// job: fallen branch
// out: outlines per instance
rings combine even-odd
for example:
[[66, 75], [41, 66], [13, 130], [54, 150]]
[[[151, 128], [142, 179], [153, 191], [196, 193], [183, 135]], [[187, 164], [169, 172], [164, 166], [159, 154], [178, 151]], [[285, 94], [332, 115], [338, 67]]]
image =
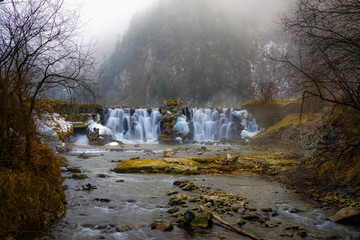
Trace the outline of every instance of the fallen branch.
[[259, 240], [261, 239], [253, 235], [252, 234], [245, 231], [227, 222], [218, 215], [204, 206], [202, 206], [204, 209], [205, 210], [212, 214], [214, 219], [215, 219], [219, 222], [227, 226], [236, 232], [237, 232], [243, 235], [251, 238], [255, 240]]

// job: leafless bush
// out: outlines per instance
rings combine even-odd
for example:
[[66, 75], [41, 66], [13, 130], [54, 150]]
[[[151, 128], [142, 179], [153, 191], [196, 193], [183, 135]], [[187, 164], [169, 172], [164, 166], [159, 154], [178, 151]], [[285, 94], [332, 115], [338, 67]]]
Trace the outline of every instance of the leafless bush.
[[[83, 93], [84, 90], [91, 93], [91, 83], [94, 76], [92, 52], [91, 47], [78, 43], [79, 19], [76, 11], [64, 10], [64, 0], [39, 0], [21, 1], [9, 0], [0, 2], [0, 74], [1, 128], [1, 132], [7, 132], [6, 136], [0, 139], [4, 143], [9, 142], [10, 138], [17, 136], [25, 136], [26, 146], [25, 157], [28, 161], [31, 156], [31, 139], [33, 134], [32, 127], [32, 116], [37, 99], [54, 89], [66, 89], [70, 94]], [[2, 157], [10, 150], [2, 147], [1, 151]]]
[[282, 58], [282, 62], [288, 64], [294, 70], [295, 74], [292, 79], [293, 83], [297, 90], [303, 92], [304, 96], [307, 94], [314, 96], [331, 103], [349, 106], [360, 112], [360, 87], [359, 89], [360, 76], [360, 1], [356, 0], [298, 0], [295, 6], [291, 9], [290, 13], [282, 18], [282, 25], [285, 33], [291, 37], [291, 41], [297, 46], [297, 55], [287, 55]]

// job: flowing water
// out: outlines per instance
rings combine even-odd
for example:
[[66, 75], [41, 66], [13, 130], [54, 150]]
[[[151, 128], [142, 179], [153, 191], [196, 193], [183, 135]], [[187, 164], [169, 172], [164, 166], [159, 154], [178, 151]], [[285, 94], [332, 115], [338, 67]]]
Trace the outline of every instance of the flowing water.
[[161, 115], [158, 109], [152, 109], [150, 115], [147, 109], [136, 109], [132, 115], [130, 108], [121, 109], [120, 107], [115, 109], [108, 109], [105, 115], [106, 122], [105, 126], [111, 129], [116, 140], [127, 142], [131, 141], [140, 142], [155, 142], [160, 134], [160, 125]]
[[[243, 138], [252, 137], [258, 133], [258, 126], [255, 119], [244, 110], [240, 111], [235, 111], [232, 109], [225, 108], [220, 111], [216, 109], [201, 109], [189, 109], [186, 116], [188, 124], [193, 126], [192, 132], [193, 140], [197, 142], [218, 142], [225, 139], [232, 139], [239, 135]], [[104, 114], [105, 126], [111, 130], [115, 139], [127, 143], [156, 143], [158, 137], [161, 133], [160, 125], [161, 119], [161, 114], [158, 109], [154, 109], [150, 110], [146, 109], [136, 109], [133, 113], [130, 108], [117, 108], [113, 109], [106, 109]], [[239, 133], [237, 132], [240, 124], [244, 129]], [[243, 117], [242, 121], [238, 120], [238, 117]]]
[[[287, 225], [298, 224], [306, 230], [309, 239], [345, 239], [349, 240], [360, 239], [360, 229], [333, 223], [326, 218], [335, 210], [322, 208], [320, 209], [318, 205], [287, 189], [282, 185], [265, 177], [250, 175], [211, 175], [183, 176], [156, 174], [151, 175], [143, 174], [118, 174], [110, 171], [117, 165], [111, 160], [125, 160], [132, 157], [149, 158], [161, 156], [161, 151], [176, 148], [172, 146], [168, 146], [157, 144], [141, 144], [140, 147], [126, 145], [124, 149], [118, 148], [92, 148], [88, 146], [74, 146], [69, 145], [70, 151], [63, 154], [68, 160], [70, 165], [80, 167], [89, 177], [84, 180], [77, 180], [69, 178], [72, 174], [64, 171], [64, 176], [68, 177], [64, 182], [68, 187], [66, 191], [67, 199], [67, 211], [65, 215], [43, 239], [71, 239], [75, 240], [88, 239], [128, 239], [132, 240], [153, 239], [220, 239], [224, 237], [228, 239], [249, 239], [217, 224], [213, 225], [211, 229], [206, 229], [189, 231], [179, 228], [176, 224], [176, 220], [167, 213], [169, 207], [166, 192], [171, 189], [175, 189], [173, 182], [180, 179], [187, 179], [199, 184], [213, 188], [219, 188], [226, 192], [231, 192], [246, 198], [250, 205], [260, 209], [264, 207], [270, 207], [277, 210], [279, 215], [270, 219], [273, 222], [282, 222], [277, 228], [265, 228], [262, 224], [249, 221], [241, 228], [264, 239], [303, 239], [295, 233], [292, 238], [280, 236]], [[174, 231], [169, 232], [163, 232], [159, 230], [152, 230], [149, 225], [156, 219], [161, 219], [175, 223]], [[201, 146], [194, 146], [184, 145], [190, 150], [178, 152], [175, 157], [191, 156], [193, 152], [197, 152]], [[222, 151], [227, 146], [206, 146], [210, 150], [208, 154]], [[89, 183], [98, 188], [91, 191], [84, 191], [81, 186]], [[235, 224], [240, 215], [238, 216], [222, 216], [229, 222]], [[83, 159], [77, 157], [84, 152], [91, 158]], [[231, 146], [236, 151], [242, 151], [241, 146]], [[300, 210], [295, 213], [291, 209]]]

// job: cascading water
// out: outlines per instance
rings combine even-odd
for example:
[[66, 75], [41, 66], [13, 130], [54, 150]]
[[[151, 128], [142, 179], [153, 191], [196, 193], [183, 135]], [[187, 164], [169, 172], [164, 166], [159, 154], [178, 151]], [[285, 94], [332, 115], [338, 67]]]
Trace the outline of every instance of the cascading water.
[[[226, 108], [220, 110], [206, 108], [208, 109], [188, 109], [185, 114], [188, 116], [179, 117], [175, 126], [181, 134], [189, 134], [187, 139], [199, 142], [218, 142], [224, 140], [239, 140], [239, 137], [246, 138], [255, 136], [259, 131], [255, 120], [246, 110], [236, 111], [232, 109]], [[157, 109], [152, 109], [149, 115], [148, 109], [137, 109], [133, 112], [128, 108], [116, 108], [114, 109], [107, 109], [104, 114], [105, 123], [103, 127], [99, 124], [94, 122], [87, 128], [91, 129], [95, 127], [100, 129], [100, 133], [106, 130], [106, 134], [119, 141], [125, 142], [131, 142], [152, 143], [157, 142], [158, 137], [161, 133], [160, 123], [161, 121], [161, 112]]]
[[115, 109], [109, 109], [105, 117], [106, 121], [105, 126], [111, 129], [116, 140], [123, 141], [150, 142], [157, 141], [158, 135], [161, 133], [160, 126], [161, 115], [158, 109], [153, 109], [150, 115], [146, 109], [136, 109], [134, 113], [131, 115], [131, 108], [120, 109], [122, 108], [117, 108]]
[[217, 109], [191, 109], [189, 118], [190, 120], [188, 124], [193, 125], [194, 136], [192, 140], [201, 142], [204, 141], [215, 142], [220, 141], [223, 139], [233, 139], [240, 134], [238, 131], [238, 126], [237, 121], [241, 121], [237, 118], [241, 117], [243, 118], [240, 123], [244, 128], [241, 133], [241, 137], [243, 138], [255, 136], [258, 132], [258, 126], [255, 119], [248, 114], [246, 110], [238, 111], [234, 111], [233, 109], [223, 108], [220, 113]]

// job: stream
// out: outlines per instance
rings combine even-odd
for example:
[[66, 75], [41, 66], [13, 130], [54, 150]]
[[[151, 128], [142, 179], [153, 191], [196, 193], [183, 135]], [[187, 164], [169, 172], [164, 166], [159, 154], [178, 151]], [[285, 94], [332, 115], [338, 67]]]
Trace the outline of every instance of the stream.
[[[210, 229], [183, 230], [176, 223], [176, 219], [166, 212], [169, 209], [167, 191], [173, 189], [179, 190], [172, 183], [177, 180], [189, 180], [207, 187], [233, 193], [246, 198], [250, 205], [257, 208], [257, 212], [261, 213], [261, 208], [271, 208], [277, 211], [278, 215], [270, 218], [271, 222], [279, 223], [279, 227], [269, 228], [257, 222], [248, 221], [241, 228], [263, 239], [342, 239], [351, 240], [360, 239], [360, 229], [331, 222], [328, 218], [334, 213], [335, 209], [322, 207], [317, 203], [307, 199], [268, 177], [247, 174], [231, 175], [197, 175], [191, 176], [156, 174], [118, 174], [111, 171], [117, 164], [114, 160], [125, 160], [135, 157], [142, 159], [147, 158], [162, 157], [162, 151], [174, 149], [179, 146], [156, 144], [127, 144], [125, 148], [117, 147], [97, 147], [73, 145], [69, 144], [65, 147], [69, 150], [61, 155], [67, 158], [69, 165], [78, 167], [89, 177], [83, 180], [71, 179], [72, 173], [63, 170], [64, 182], [66, 186], [67, 208], [65, 216], [60, 219], [45, 236], [41, 237], [42, 240], [55, 239], [77, 239], [127, 239], [131, 240], [156, 239], [249, 239], [215, 222]], [[174, 229], [169, 232], [149, 228], [156, 218], [174, 223]], [[175, 157], [192, 157], [202, 145], [180, 145], [188, 150], [176, 153]], [[212, 157], [214, 153], [227, 154], [222, 150], [230, 146], [216, 145], [206, 146], [209, 150], [206, 154]], [[291, 229], [285, 230], [286, 226], [300, 225], [306, 232], [306, 236], [301, 236]], [[235, 225], [237, 219], [241, 218], [240, 213], [233, 216], [221, 216], [227, 221]], [[90, 183], [98, 188], [91, 191], [84, 191], [81, 186]], [[241, 146], [231, 146], [232, 150], [231, 154], [239, 153], [243, 150]], [[78, 158], [80, 154], [84, 152], [90, 157], [86, 159]]]

